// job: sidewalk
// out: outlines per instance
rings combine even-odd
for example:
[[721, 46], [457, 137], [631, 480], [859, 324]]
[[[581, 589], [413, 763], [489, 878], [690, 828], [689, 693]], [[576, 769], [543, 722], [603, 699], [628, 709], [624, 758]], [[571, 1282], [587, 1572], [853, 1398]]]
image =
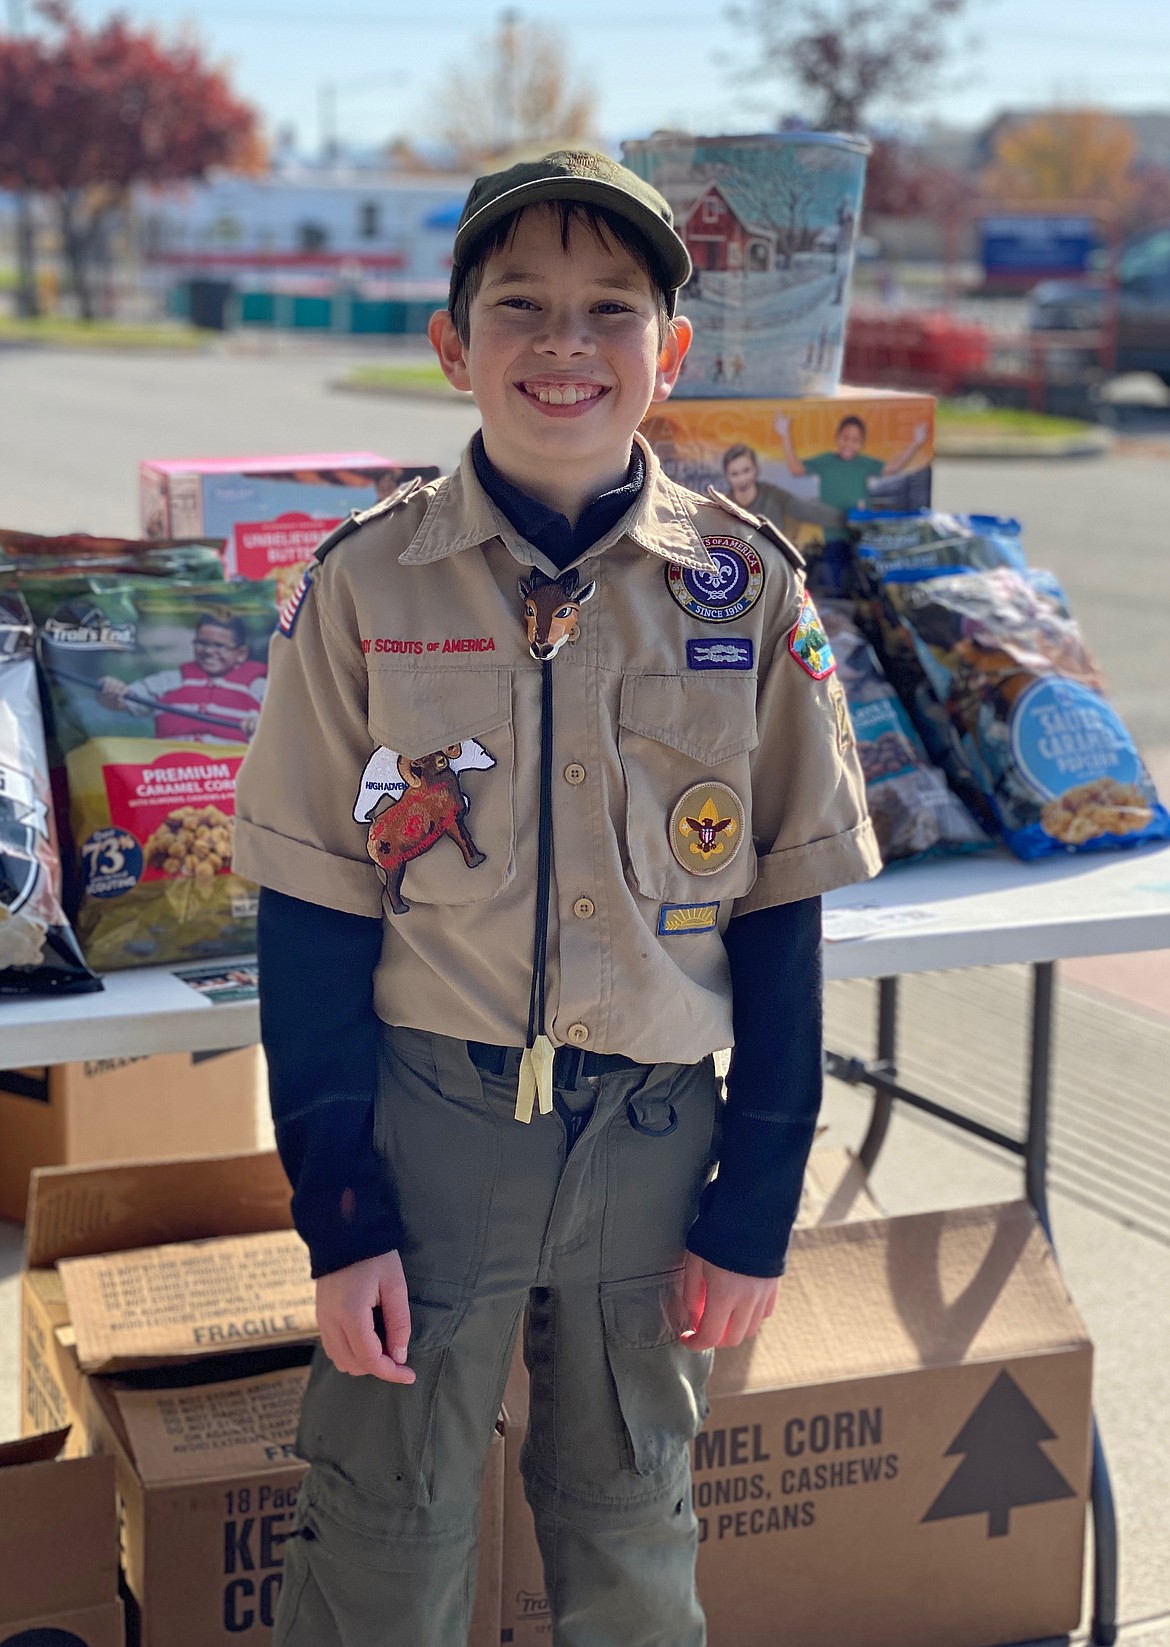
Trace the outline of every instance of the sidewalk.
[[[1119, 988], [1124, 958], [1063, 967], [1055, 1034], [1051, 1211], [1062, 1267], [1096, 1346], [1096, 1406], [1113, 1477], [1120, 1521], [1122, 1642], [1128, 1647], [1170, 1647], [1170, 1518], [1164, 1481], [1167, 1456], [1166, 1400], [1170, 1385], [1170, 1073], [1170, 994], [1162, 993], [1160, 1014], [1090, 991], [1078, 980], [1082, 966], [1105, 966]], [[909, 1085], [1014, 1131], [1023, 1119], [1029, 976], [1023, 967], [917, 975], [904, 979], [900, 1074]], [[1023, 1179], [1017, 1162], [914, 1111], [899, 1110], [873, 1176], [874, 1193], [885, 1211], [894, 1214], [1019, 1197]], [[20, 1227], [0, 1222], [0, 1440], [18, 1431], [18, 1297]], [[867, 980], [832, 984], [827, 991], [826, 1042], [837, 1051], [865, 1054], [871, 1050], [877, 988]], [[860, 1092], [829, 1081], [825, 1102], [826, 1143], [856, 1146], [864, 1133], [870, 1104]]]

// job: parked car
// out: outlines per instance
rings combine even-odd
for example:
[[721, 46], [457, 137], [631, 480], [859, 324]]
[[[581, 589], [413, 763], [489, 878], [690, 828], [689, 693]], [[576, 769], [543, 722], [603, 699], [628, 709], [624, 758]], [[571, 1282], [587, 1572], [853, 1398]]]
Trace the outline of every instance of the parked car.
[[[1155, 227], [1130, 239], [1119, 253], [1117, 265], [1118, 333], [1116, 371], [1149, 371], [1157, 374], [1170, 384], [1170, 224]], [[1098, 331], [1104, 324], [1108, 283], [1101, 274], [1080, 280], [1052, 280], [1038, 285], [1029, 295], [1029, 328], [1038, 331]]]

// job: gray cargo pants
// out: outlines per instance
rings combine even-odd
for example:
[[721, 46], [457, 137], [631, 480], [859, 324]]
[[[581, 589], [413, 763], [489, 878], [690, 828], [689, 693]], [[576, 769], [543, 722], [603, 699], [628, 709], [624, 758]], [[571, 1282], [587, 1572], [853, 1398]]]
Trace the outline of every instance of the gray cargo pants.
[[573, 1093], [558, 1093], [556, 1114], [514, 1121], [515, 1077], [481, 1074], [461, 1041], [406, 1029], [385, 1030], [376, 1141], [391, 1173], [407, 1232], [401, 1252], [410, 1293], [412, 1387], [339, 1374], [318, 1347], [302, 1412], [297, 1451], [310, 1463], [287, 1552], [274, 1647], [461, 1647], [466, 1641], [473, 1591], [480, 1482], [521, 1316], [532, 1383], [530, 1423], [521, 1465], [544, 1559], [555, 1647], [703, 1647], [706, 1630], [694, 1587], [696, 1524], [691, 1505], [688, 1446], [703, 1421], [710, 1356], [681, 1346], [680, 1283], [685, 1237], [710, 1165], [717, 1101], [713, 1063], [636, 1067], [583, 1080]]

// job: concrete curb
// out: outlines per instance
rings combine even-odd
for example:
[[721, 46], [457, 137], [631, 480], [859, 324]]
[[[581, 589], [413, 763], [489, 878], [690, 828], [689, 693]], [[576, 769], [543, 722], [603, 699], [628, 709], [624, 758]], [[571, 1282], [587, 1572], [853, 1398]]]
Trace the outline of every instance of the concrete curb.
[[1064, 459], [1104, 456], [1114, 449], [1115, 438], [1111, 430], [1091, 428], [1081, 435], [1024, 435], [1014, 436], [1001, 433], [973, 434], [936, 434], [934, 452], [935, 458], [1016, 459]]

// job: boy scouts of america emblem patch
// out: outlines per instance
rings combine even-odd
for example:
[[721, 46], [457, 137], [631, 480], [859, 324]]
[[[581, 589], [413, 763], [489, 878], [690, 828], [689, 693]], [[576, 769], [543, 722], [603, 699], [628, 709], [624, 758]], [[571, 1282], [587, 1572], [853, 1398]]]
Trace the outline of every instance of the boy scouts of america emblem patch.
[[703, 537], [703, 542], [715, 564], [709, 571], [670, 563], [665, 572], [668, 589], [672, 597], [683, 610], [703, 622], [720, 623], [732, 621], [742, 616], [756, 604], [763, 590], [764, 572], [760, 558], [754, 549], [741, 539], [729, 536], [715, 535]]
[[824, 679], [836, 670], [837, 664], [827, 635], [811, 598], [806, 593], [801, 614], [789, 637], [788, 646], [791, 655], [812, 678], [818, 680]]
[[683, 794], [672, 812], [669, 829], [671, 849], [676, 859], [688, 872], [698, 875], [712, 875], [728, 866], [738, 853], [744, 837], [744, 808], [738, 797], [727, 785], [715, 781], [693, 785]]

